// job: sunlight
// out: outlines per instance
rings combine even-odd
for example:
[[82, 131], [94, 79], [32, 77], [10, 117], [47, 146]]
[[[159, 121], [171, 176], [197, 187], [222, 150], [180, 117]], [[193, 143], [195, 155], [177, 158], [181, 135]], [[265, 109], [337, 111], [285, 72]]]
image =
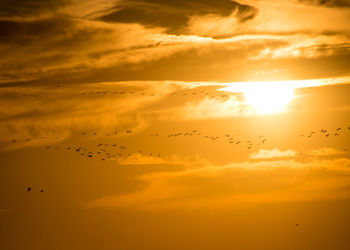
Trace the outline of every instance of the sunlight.
[[285, 112], [286, 108], [293, 98], [295, 98], [294, 91], [295, 89], [300, 88], [314, 87], [337, 84], [341, 84], [347, 80], [349, 80], [348, 78], [340, 79], [324, 79], [298, 80], [275, 81], [263, 82], [265, 81], [257, 82], [241, 82], [227, 83], [227, 87], [221, 88], [220, 87], [219, 91], [225, 91], [235, 93], [243, 93], [244, 97], [244, 103], [248, 105], [254, 109], [256, 113], [261, 115], [266, 114], [271, 114]]
[[270, 86], [263, 85], [261, 86], [253, 86], [244, 90], [245, 103], [249, 105], [259, 114], [268, 114], [284, 112], [286, 107], [293, 98], [294, 92], [294, 88], [289, 86]]

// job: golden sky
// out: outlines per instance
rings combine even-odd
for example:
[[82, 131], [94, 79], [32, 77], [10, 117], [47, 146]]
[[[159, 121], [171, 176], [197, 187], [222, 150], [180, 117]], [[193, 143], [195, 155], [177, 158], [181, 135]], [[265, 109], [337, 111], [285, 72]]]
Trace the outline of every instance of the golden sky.
[[350, 0], [96, 0], [0, 0], [0, 250], [59, 250], [94, 249], [157, 250], [293, 249], [346, 250], [350, 244]]

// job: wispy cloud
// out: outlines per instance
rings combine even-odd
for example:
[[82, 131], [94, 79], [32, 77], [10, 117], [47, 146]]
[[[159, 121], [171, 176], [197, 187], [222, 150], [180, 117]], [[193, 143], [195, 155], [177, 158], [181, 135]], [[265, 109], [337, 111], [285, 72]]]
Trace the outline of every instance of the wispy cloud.
[[321, 148], [315, 149], [310, 151], [309, 154], [313, 156], [331, 156], [345, 154], [346, 152], [346, 151], [334, 148], [328, 147], [323, 147]]
[[212, 119], [232, 117], [244, 117], [254, 115], [255, 111], [241, 100], [237, 99], [237, 97], [233, 95], [227, 95], [221, 98], [211, 97], [206, 97], [202, 100], [189, 102], [180, 110], [180, 118], [186, 120], [197, 120]]
[[[22, 147], [39, 145], [43, 143], [49, 143], [50, 139], [55, 140], [58, 138], [62, 140], [70, 136], [74, 131], [95, 130], [116, 130], [122, 127], [127, 126], [135, 131], [143, 129], [149, 121], [144, 119], [141, 114], [144, 108], [160, 100], [174, 89], [174, 85], [165, 83], [139, 82], [130, 83], [124, 82], [114, 83], [84, 84], [77, 86], [66, 85], [49, 87], [17, 87], [1, 88], [0, 93], [1, 98], [0, 119], [1, 123], [0, 130], [1, 139], [11, 143], [1, 145], [6, 148], [11, 149]], [[16, 143], [11, 142], [15, 139]], [[28, 137], [31, 141], [27, 141]]]
[[254, 159], [261, 159], [278, 158], [284, 158], [295, 157], [297, 153], [293, 150], [285, 150], [285, 151], [275, 148], [273, 149], [260, 149], [259, 151], [252, 154], [251, 153], [251, 158]]
[[[344, 62], [343, 71], [348, 72], [345, 62], [349, 54], [349, 8], [328, 8], [318, 5], [308, 5], [295, 1], [237, 1], [221, 0], [216, 2], [195, 0], [187, 1], [155, 1], [151, 0], [137, 1], [121, 1], [102, 0], [97, 2], [75, 0], [70, 1], [50, 0], [45, 6], [37, 0], [23, 1], [8, 1], [0, 13], [0, 45], [1, 59], [0, 82], [7, 83], [40, 79], [44, 82], [65, 78], [92, 78], [96, 81], [113, 80], [138, 80], [135, 76], [166, 80], [182, 80], [189, 77], [186, 68], [192, 67], [191, 77], [204, 80], [238, 79], [243, 80], [247, 74], [252, 75], [260, 66], [265, 71], [276, 70], [278, 63], [274, 59], [288, 59], [293, 66], [295, 58], [305, 62], [311, 58], [324, 58], [339, 57], [340, 62]], [[162, 60], [169, 64], [166, 71], [158, 62]], [[336, 5], [343, 6], [340, 2], [328, 1], [326, 5]], [[327, 64], [324, 74], [329, 75], [331, 71]], [[270, 66], [266, 66], [266, 61], [270, 61]], [[282, 70], [292, 71], [290, 67]], [[325, 21], [324, 16], [330, 17]], [[151, 68], [153, 74], [148, 73]], [[310, 72], [315, 75], [320, 73]]]
[[121, 195], [103, 197], [86, 203], [86, 207], [110, 207], [126, 209], [147, 210], [155, 211], [167, 209], [197, 209], [203, 207], [222, 210], [234, 207], [260, 203], [301, 201], [326, 199], [339, 199], [350, 197], [350, 192], [348, 188], [350, 180], [350, 174], [349, 169], [350, 163], [349, 159], [334, 159], [336, 160], [318, 161], [305, 163], [289, 160], [235, 163], [224, 165], [206, 165], [198, 168], [174, 172], [168, 172], [158, 173], [141, 176], [137, 180], [145, 184], [138, 190]]

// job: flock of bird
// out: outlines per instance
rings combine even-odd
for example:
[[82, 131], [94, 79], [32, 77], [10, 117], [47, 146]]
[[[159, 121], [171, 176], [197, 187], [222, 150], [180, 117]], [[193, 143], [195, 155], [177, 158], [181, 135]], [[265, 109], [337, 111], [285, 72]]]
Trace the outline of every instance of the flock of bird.
[[[125, 145], [118, 145], [115, 143], [103, 143], [101, 142], [96, 145], [96, 150], [90, 150], [82, 146], [70, 146], [66, 147], [66, 150], [75, 152], [81, 156], [84, 156], [90, 158], [98, 158], [103, 161], [120, 157], [129, 157], [135, 154], [139, 154], [148, 155], [152, 157], [161, 157], [161, 153], [154, 153], [150, 152], [145, 154], [143, 150], [139, 150], [136, 152], [126, 152], [128, 147]], [[210, 141], [215, 141], [223, 138], [229, 144], [235, 144], [237, 145], [245, 143], [247, 149], [252, 149], [253, 146], [258, 146], [264, 144], [267, 140], [263, 134], [254, 139], [256, 140], [241, 140], [238, 135], [232, 136], [234, 135], [227, 134], [220, 136], [202, 134], [196, 129], [186, 132], [177, 132], [165, 135], [168, 138], [184, 137], [199, 136]], [[83, 95], [105, 95], [109, 94], [114, 95], [131, 95], [138, 92], [124, 90], [122, 91], [115, 91], [111, 92], [107, 91], [87, 91], [80, 93]], [[322, 129], [318, 132], [326, 137], [334, 136], [338, 138], [345, 129], [338, 127], [334, 131], [327, 129]], [[209, 96], [209, 92], [199, 91], [200, 92], [182, 93], [180, 91], [171, 93], [171, 95], [181, 94], [182, 96], [193, 95], [202, 95]], [[12, 139], [11, 141], [1, 140], [1, 144], [14, 143], [21, 141], [29, 142], [32, 138], [27, 138], [23, 140]], [[311, 138], [318, 133], [315, 131], [311, 131], [306, 134], [300, 134], [300, 137], [306, 137]], [[106, 134], [105, 137], [120, 135], [117, 130]], [[45, 146], [47, 150], [53, 149], [54, 150], [59, 150], [60, 148], [56, 146]], [[158, 137], [163, 136], [159, 133], [153, 133], [148, 135], [151, 137]], [[213, 98], [220, 97], [225, 98], [229, 95], [214, 95], [209, 98]], [[157, 94], [151, 93], [146, 93], [142, 92], [141, 95], [155, 96]], [[297, 231], [301, 230], [301, 224], [295, 224]], [[26, 192], [32, 192], [32, 187], [27, 187]], [[116, 152], [111, 150], [112, 148], [120, 150], [125, 152]], [[126, 130], [124, 134], [131, 134], [132, 130]], [[87, 136], [88, 132], [82, 132], [81, 136]], [[90, 135], [97, 136], [98, 132], [94, 132]], [[44, 193], [44, 189], [40, 189], [40, 193]], [[62, 86], [56, 85], [57, 89]], [[45, 136], [40, 138], [44, 140]], [[54, 137], [58, 140], [60, 137]], [[347, 129], [350, 130], [350, 125]]]
[[[160, 158], [162, 154], [153, 152], [147, 152], [141, 149], [132, 151], [127, 145], [114, 143], [98, 142], [93, 149], [85, 146], [68, 146], [62, 147], [51, 145], [44, 146], [46, 150], [58, 150], [62, 149], [73, 152], [82, 157], [95, 158], [102, 161], [106, 161], [121, 158], [127, 158], [135, 155], [142, 156], [146, 156]], [[198, 129], [193, 129], [193, 130], [182, 132], [175, 132], [167, 134], [153, 133], [146, 135], [150, 137], [162, 137], [165, 139], [173, 139], [181, 137], [198, 137], [213, 142], [220, 140], [229, 144], [238, 145], [244, 145], [248, 150], [255, 146], [259, 146], [264, 144], [268, 141], [265, 136], [261, 135], [251, 140], [243, 140], [237, 135], [225, 134], [220, 136], [214, 135], [207, 135], [198, 131]], [[333, 136], [338, 137], [346, 130], [340, 127], [334, 130], [324, 129], [319, 130], [319, 134], [328, 137]], [[133, 130], [126, 130], [123, 132], [114, 131], [103, 134], [103, 137], [116, 136], [133, 134]], [[79, 136], [90, 136], [94, 137], [99, 135], [99, 140], [102, 136], [97, 132], [81, 132]], [[311, 131], [305, 134], [301, 134], [300, 137], [305, 137], [310, 138], [316, 135], [317, 131]], [[15, 143], [21, 140], [13, 139], [7, 143]], [[27, 187], [26, 189], [27, 193], [32, 191], [32, 187]], [[40, 189], [40, 193], [44, 193], [44, 189]], [[0, 143], [6, 143], [3, 139]], [[29, 141], [30, 137], [24, 140]], [[350, 131], [350, 125], [347, 129]], [[45, 139], [45, 136], [40, 138]], [[55, 138], [59, 140], [59, 137]]]
[[[122, 143], [118, 143], [119, 138], [134, 134], [131, 129], [121, 132], [116, 130], [107, 133], [84, 131], [78, 134], [83, 137], [96, 137], [96, 141], [102, 138], [111, 138], [107, 142], [99, 141], [94, 147], [83, 145], [72, 145], [58, 146], [58, 142], [62, 139], [60, 136], [32, 138], [23, 138], [1, 139], [0, 145], [7, 146], [10, 144], [29, 143], [33, 140], [42, 140], [42, 144], [46, 144], [50, 142], [54, 139], [58, 141], [52, 145], [46, 145], [45, 150], [64, 150], [73, 152], [82, 157], [88, 158], [92, 158], [104, 161], [114, 160], [124, 158], [124, 159], [135, 155], [161, 158], [161, 153], [157, 152], [150, 152], [144, 149], [136, 149]], [[158, 137], [168, 141], [175, 140], [178, 138], [200, 138], [210, 142], [215, 142], [219, 141], [234, 145], [243, 147], [248, 150], [252, 150], [267, 143], [268, 139], [263, 135], [261, 135], [249, 140], [243, 139], [238, 135], [227, 134], [215, 135], [209, 135], [199, 131], [198, 129], [193, 129], [189, 131], [179, 131], [163, 134], [158, 132], [146, 135], [153, 138]], [[126, 90], [115, 91], [104, 90], [100, 91], [85, 91], [80, 93], [83, 95], [142, 95], [155, 96], [164, 94], [159, 94]], [[339, 137], [343, 134], [345, 130], [350, 130], [350, 126], [346, 128], [339, 127], [335, 129], [323, 129], [316, 131], [311, 131], [307, 133], [298, 135], [301, 137], [311, 138], [318, 134], [327, 137]], [[220, 94], [213, 95], [212, 93], [201, 91], [186, 91], [180, 90], [169, 94], [172, 95], [190, 96], [197, 95], [203, 95], [212, 98], [226, 98], [230, 95]], [[29, 187], [25, 190], [30, 193], [33, 189]], [[42, 188], [39, 192], [45, 192]], [[111, 144], [110, 140], [114, 140]], [[59, 84], [57, 88], [61, 87]]]
[[[132, 150], [128, 145], [117, 143], [118, 136], [124, 137], [133, 134], [133, 130], [126, 130], [122, 132], [118, 131], [114, 131], [102, 134], [97, 132], [81, 132], [79, 136], [86, 137], [92, 136], [99, 139], [103, 138], [111, 137], [111, 140], [116, 139], [113, 143], [101, 141], [97, 143], [95, 148], [88, 148], [85, 146], [77, 145], [73, 145], [61, 147], [53, 145], [48, 145], [44, 147], [48, 150], [58, 150], [63, 149], [75, 152], [81, 156], [92, 158], [96, 158], [105, 161], [118, 158], [129, 157], [136, 154], [141, 155], [145, 155], [155, 157], [159, 157], [162, 155], [158, 152], [147, 152], [143, 149]], [[225, 134], [223, 135], [208, 135], [198, 131], [198, 129], [194, 129], [189, 131], [179, 131], [167, 134], [153, 133], [147, 135], [150, 137], [162, 137], [169, 140], [181, 137], [186, 138], [194, 137], [201, 138], [210, 142], [222, 141], [228, 143], [226, 144], [238, 145], [242, 146], [249, 150], [254, 149], [265, 144], [268, 140], [263, 134], [255, 138], [248, 140], [241, 139], [238, 135]], [[318, 132], [325, 137], [335, 136], [336, 137], [340, 136], [345, 129], [341, 128], [338, 128], [334, 131], [327, 129], [322, 129]], [[1, 144], [12, 144], [31, 141], [34, 138], [27, 138], [25, 139], [21, 139], [1, 140]], [[318, 133], [314, 131], [311, 131], [305, 134], [301, 134], [300, 137], [304, 137], [311, 138]], [[39, 137], [44, 141], [48, 137]], [[55, 139], [60, 141], [60, 137], [56, 136]], [[350, 130], [349, 126], [347, 130]]]
[[[343, 130], [341, 127], [339, 127], [333, 131], [325, 129], [321, 129], [319, 132], [326, 137], [333, 136], [340, 136], [340, 135]], [[310, 138], [315, 134], [317, 133], [314, 131], [312, 131], [307, 134], [302, 134], [299, 136], [304, 137], [308, 137]], [[350, 130], [350, 126], [349, 125], [348, 130]]]
[[[162, 135], [159, 133], [154, 133], [147, 135], [150, 137], [163, 137], [169, 139], [173, 139], [181, 137], [198, 137], [212, 142], [220, 140], [226, 141], [229, 144], [244, 145], [245, 143], [247, 149], [251, 149], [254, 145], [258, 146], [263, 144], [268, 140], [262, 135], [251, 140], [242, 140], [238, 135], [234, 135], [226, 134], [221, 136], [213, 135], [207, 135], [199, 132], [198, 129], [194, 129], [186, 132], [178, 132], [167, 134]], [[91, 158], [97, 155], [101, 156], [101, 160], [103, 160], [120, 157], [126, 156], [130, 156], [136, 153], [140, 154], [143, 153], [143, 150], [138, 150], [135, 152], [131, 152], [125, 153], [126, 148], [127, 150], [127, 145], [121, 145], [114, 143], [108, 143], [100, 142], [96, 144], [96, 150], [90, 150], [83, 146], [67, 146], [65, 150], [71, 150], [77, 152], [82, 156], [86, 156]], [[103, 134], [103, 137], [108, 137], [123, 136], [127, 135], [132, 134], [132, 130], [127, 130], [123, 132], [114, 131]], [[27, 142], [31, 141], [31, 138], [21, 139], [14, 139], [7, 141], [1, 139], [1, 144], [18, 143], [23, 142]], [[83, 136], [89, 136], [101, 138], [101, 134], [97, 132], [81, 132], [80, 135]], [[61, 149], [60, 147], [47, 145], [45, 148], [48, 149], [57, 150]], [[118, 149], [125, 152], [111, 153], [108, 148]], [[147, 155], [154, 156], [160, 156], [159, 153], [148, 152]], [[54, 139], [59, 140], [61, 139], [58, 135]], [[40, 139], [44, 140], [48, 137], [40, 137]]]
[[226, 98], [230, 96], [226, 94], [214, 94], [209, 92], [201, 91], [194, 92], [194, 91], [190, 92], [182, 91], [175, 91], [169, 94], [167, 92], [166, 94], [150, 92], [140, 92], [128, 90], [111, 91], [105, 90], [101, 90], [99, 91], [85, 91], [81, 92], [81, 95], [90, 96], [108, 95], [112, 95], [116, 96], [120, 95], [127, 96], [125, 95], [131, 96], [131, 95], [150, 96], [164, 96], [162, 95], [190, 96], [198, 95], [207, 96], [210, 98], [216, 98], [220, 97], [221, 98]]
[[[125, 145], [114, 143], [98, 142], [94, 149], [90, 149], [85, 146], [69, 146], [65, 147], [66, 150], [75, 152], [81, 156], [92, 158], [96, 158], [104, 161], [124, 157], [129, 157], [133, 155], [145, 155], [155, 157], [161, 157], [160, 153], [151, 152], [147, 152], [142, 149], [132, 151], [127, 145]], [[240, 144], [246, 143], [246, 147], [250, 150], [253, 145], [260, 145], [266, 142], [267, 140], [264, 136], [260, 136], [254, 140], [250, 140], [244, 141], [239, 139], [238, 135], [234, 136], [229, 134], [226, 134], [222, 136], [206, 135], [199, 132], [195, 129], [187, 132], [179, 132], [163, 135], [158, 133], [154, 133], [147, 135], [150, 137], [164, 137], [164, 139], [174, 139], [180, 137], [192, 137], [196, 136], [213, 142], [220, 139], [225, 140], [227, 143], [239, 145]], [[97, 132], [82, 132], [80, 136], [97, 136]], [[51, 150], [58, 150], [62, 148], [55, 146], [46, 146], [46, 149]], [[107, 137], [114, 135], [119, 135], [118, 131], [113, 131], [104, 135]], [[133, 132], [131, 130], [127, 130], [123, 133], [127, 134], [131, 134]]]

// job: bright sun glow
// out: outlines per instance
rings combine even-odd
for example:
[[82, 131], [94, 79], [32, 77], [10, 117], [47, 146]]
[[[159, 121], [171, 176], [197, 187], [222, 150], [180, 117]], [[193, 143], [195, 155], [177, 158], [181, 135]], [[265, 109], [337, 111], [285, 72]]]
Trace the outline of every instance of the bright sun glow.
[[277, 113], [285, 111], [286, 107], [293, 98], [294, 92], [294, 88], [283, 86], [253, 86], [252, 88], [248, 88], [243, 92], [245, 97], [245, 103], [251, 106], [257, 113], [262, 114], [266, 114]]
[[321, 85], [322, 82], [319, 80], [314, 81], [283, 81], [261, 82], [244, 82], [230, 83], [228, 87], [222, 88], [219, 90], [224, 91], [229, 91], [235, 93], [243, 93], [245, 98], [245, 103], [251, 107], [255, 110], [257, 114], [270, 114], [284, 112], [287, 106], [294, 97], [294, 89], [302, 87], [317, 86]]

